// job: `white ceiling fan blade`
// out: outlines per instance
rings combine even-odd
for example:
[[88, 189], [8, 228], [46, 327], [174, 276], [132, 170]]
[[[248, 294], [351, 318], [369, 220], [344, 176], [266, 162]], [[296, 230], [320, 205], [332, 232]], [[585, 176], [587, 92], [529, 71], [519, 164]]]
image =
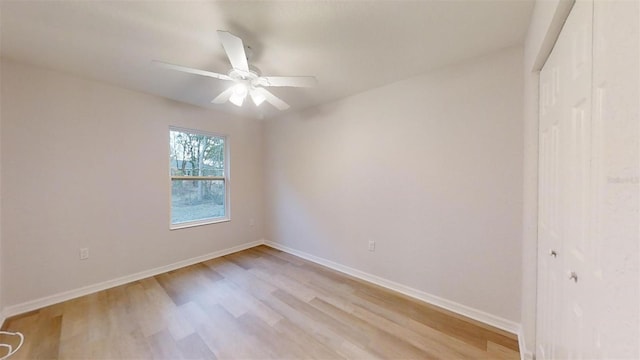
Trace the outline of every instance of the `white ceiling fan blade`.
[[265, 97], [265, 100], [275, 107], [279, 110], [285, 110], [289, 108], [290, 106], [282, 100], [274, 95], [270, 92], [263, 88], [256, 88], [255, 91], [259, 93]]
[[214, 78], [222, 80], [233, 80], [232, 78], [226, 75], [207, 71], [197, 69], [169, 63], [154, 60], [151, 62], [158, 66], [169, 69], [197, 75], [205, 76]]
[[231, 87], [224, 91], [212, 100], [211, 102], [217, 104], [222, 104], [226, 103], [233, 94], [234, 93], [234, 89], [235, 88]]
[[263, 86], [286, 87], [313, 87], [317, 86], [317, 79], [312, 76], [266, 76], [264, 77], [260, 77], [260, 82]]
[[242, 39], [226, 31], [217, 30], [217, 32], [221, 43], [226, 53], [233, 68], [239, 70], [245, 71], [249, 71], [249, 68], [245, 51]]

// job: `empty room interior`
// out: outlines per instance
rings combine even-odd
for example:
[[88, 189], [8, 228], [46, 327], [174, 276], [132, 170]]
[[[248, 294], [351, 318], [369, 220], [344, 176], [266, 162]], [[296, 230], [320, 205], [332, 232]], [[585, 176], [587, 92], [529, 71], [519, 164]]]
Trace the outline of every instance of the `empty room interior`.
[[0, 324], [0, 359], [640, 359], [640, 0], [288, 1], [1, 1], [0, 6]]

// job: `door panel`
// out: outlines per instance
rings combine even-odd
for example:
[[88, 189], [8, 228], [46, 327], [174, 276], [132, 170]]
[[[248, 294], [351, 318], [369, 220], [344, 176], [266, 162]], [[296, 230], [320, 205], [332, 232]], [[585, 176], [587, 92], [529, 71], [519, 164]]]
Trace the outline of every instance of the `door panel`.
[[[591, 66], [592, 3], [588, 1], [577, 1], [565, 24], [554, 48], [541, 72], [540, 147], [540, 187], [539, 191], [540, 217], [539, 231], [538, 350], [537, 357], [543, 359], [562, 359], [584, 358], [589, 351], [588, 316], [589, 298], [584, 296], [585, 286], [589, 281], [583, 278], [584, 263], [588, 260], [588, 217], [590, 186], [589, 179], [591, 128]], [[577, 274], [578, 282], [568, 279], [571, 273]]]
[[542, 359], [599, 359], [640, 358], [640, 212], [640, 1], [582, 1], [578, 0], [575, 4], [540, 75], [538, 293], [536, 357]]
[[[594, 324], [589, 304], [594, 300], [592, 295], [593, 283], [592, 275], [588, 269], [592, 261], [588, 246], [590, 233], [587, 211], [590, 205], [590, 195], [591, 122], [592, 42], [592, 28], [593, 2], [577, 1], [574, 7], [563, 29], [567, 42], [571, 44], [570, 78], [563, 79], [567, 85], [561, 115], [566, 125], [566, 134], [563, 151], [566, 161], [561, 176], [566, 185], [564, 213], [561, 217], [566, 225], [562, 246], [564, 255], [561, 261], [561, 274], [563, 287], [562, 318], [562, 330], [565, 341], [559, 354], [560, 358], [573, 359], [590, 358], [592, 353]], [[577, 278], [570, 279], [573, 273]]]
[[564, 222], [560, 217], [562, 213], [562, 199], [561, 166], [562, 162], [561, 139], [562, 131], [560, 121], [561, 117], [562, 93], [564, 82], [560, 80], [567, 67], [560, 61], [566, 56], [563, 48], [555, 48], [540, 75], [540, 96], [541, 102], [540, 115], [540, 123], [539, 196], [538, 293], [538, 317], [537, 336], [538, 340], [537, 357], [543, 359], [549, 359], [556, 358], [557, 344], [562, 344], [559, 319], [561, 315], [560, 303], [562, 289], [561, 285], [559, 256], [563, 256], [561, 247]]

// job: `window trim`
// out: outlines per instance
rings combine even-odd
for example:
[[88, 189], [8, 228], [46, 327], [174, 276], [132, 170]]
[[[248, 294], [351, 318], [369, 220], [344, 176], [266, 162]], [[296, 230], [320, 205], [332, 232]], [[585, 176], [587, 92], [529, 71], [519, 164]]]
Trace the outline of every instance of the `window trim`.
[[[224, 138], [224, 176], [171, 176], [171, 160], [169, 159], [168, 169], [169, 197], [169, 230], [174, 230], [206, 225], [227, 222], [231, 221], [231, 208], [230, 204], [231, 200], [231, 176], [230, 153], [230, 143], [228, 135], [203, 130], [173, 126], [169, 126], [169, 133], [175, 131], [198, 134], [213, 137]], [[189, 221], [172, 224], [172, 195], [171, 193], [173, 180], [223, 180], [225, 185], [225, 217], [211, 218]], [[170, 142], [167, 142], [169, 155], [171, 153]]]

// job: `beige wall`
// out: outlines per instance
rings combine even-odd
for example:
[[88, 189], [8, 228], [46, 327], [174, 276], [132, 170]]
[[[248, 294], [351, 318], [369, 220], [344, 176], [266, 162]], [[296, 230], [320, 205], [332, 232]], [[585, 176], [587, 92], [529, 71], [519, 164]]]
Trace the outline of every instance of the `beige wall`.
[[[262, 143], [262, 126], [260, 122], [231, 116], [107, 85], [8, 61], [2, 61], [1, 135], [2, 195], [3, 305], [9, 306], [146, 270], [260, 239], [263, 234]], [[231, 222], [169, 231], [168, 129], [171, 125], [228, 134], [231, 148]], [[80, 262], [78, 252], [81, 247], [90, 248], [90, 259]], [[248, 226], [253, 217], [256, 226]]]
[[[522, 48], [510, 48], [494, 54], [375, 89], [325, 105], [269, 122], [266, 128], [266, 232], [268, 240], [378, 276], [517, 323], [520, 319], [522, 208], [522, 87]], [[376, 252], [367, 251], [368, 240], [376, 240]]]

